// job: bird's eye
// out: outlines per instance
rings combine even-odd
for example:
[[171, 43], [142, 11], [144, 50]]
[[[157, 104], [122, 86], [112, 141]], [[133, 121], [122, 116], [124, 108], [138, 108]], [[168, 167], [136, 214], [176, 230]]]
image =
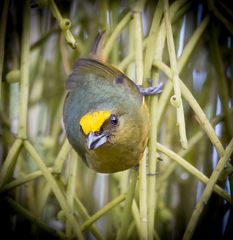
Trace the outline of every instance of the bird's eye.
[[118, 123], [118, 119], [116, 115], [114, 114], [113, 113], [110, 117], [110, 120], [113, 125], [117, 125]]

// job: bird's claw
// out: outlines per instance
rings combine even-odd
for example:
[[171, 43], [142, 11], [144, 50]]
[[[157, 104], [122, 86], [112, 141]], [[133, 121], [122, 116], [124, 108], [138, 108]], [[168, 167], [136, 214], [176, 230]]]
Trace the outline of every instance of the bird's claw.
[[163, 86], [164, 85], [163, 82], [160, 82], [157, 86], [153, 86], [146, 88], [141, 87], [143, 86], [138, 86], [140, 91], [142, 95], [147, 96], [151, 96], [160, 94], [162, 92]]

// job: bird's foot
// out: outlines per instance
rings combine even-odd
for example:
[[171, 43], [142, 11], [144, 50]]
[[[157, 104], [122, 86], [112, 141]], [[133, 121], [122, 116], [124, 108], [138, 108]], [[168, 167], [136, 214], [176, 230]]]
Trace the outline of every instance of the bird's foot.
[[153, 86], [153, 79], [152, 81], [151, 79], [151, 84], [152, 86], [147, 88], [144, 88], [140, 85], [138, 85], [138, 87], [140, 91], [143, 96], [151, 96], [160, 94], [162, 92], [163, 86], [164, 85], [163, 82], [160, 82], [157, 86]]

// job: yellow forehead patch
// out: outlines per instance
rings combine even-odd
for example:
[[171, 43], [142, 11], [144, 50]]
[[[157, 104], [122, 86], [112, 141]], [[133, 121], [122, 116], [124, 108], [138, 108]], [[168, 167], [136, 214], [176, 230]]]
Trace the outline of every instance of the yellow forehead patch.
[[104, 122], [110, 117], [111, 113], [108, 111], [98, 111], [96, 112], [89, 112], [83, 116], [80, 120], [80, 125], [82, 128], [83, 132], [87, 135], [91, 132], [95, 132], [99, 131]]

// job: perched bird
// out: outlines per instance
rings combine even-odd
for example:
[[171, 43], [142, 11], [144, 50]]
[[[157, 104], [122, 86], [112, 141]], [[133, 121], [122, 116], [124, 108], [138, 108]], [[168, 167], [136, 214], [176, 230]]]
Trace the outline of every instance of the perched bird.
[[162, 85], [146, 89], [140, 88], [122, 72], [114, 67], [100, 61], [89, 58], [80, 58], [76, 63], [66, 83], [66, 89], [69, 91], [65, 100], [64, 106], [63, 119], [68, 140], [78, 154], [87, 165], [99, 172], [104, 173], [111, 173], [126, 170], [138, 164], [141, 159], [147, 143], [150, 124], [148, 110], [144, 100], [144, 95], [157, 94], [161, 92]]

